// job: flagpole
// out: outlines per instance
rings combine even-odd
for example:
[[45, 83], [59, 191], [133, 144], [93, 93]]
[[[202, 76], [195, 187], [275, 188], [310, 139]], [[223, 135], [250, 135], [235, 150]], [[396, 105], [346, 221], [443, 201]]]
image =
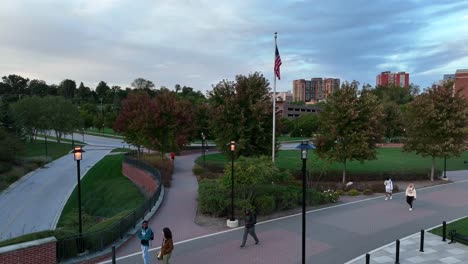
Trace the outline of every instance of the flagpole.
[[[273, 97], [273, 121], [272, 140], [272, 161], [274, 164], [275, 160], [275, 135], [276, 111], [276, 73], [274, 68], [274, 78]], [[277, 32], [275, 32], [275, 51], [274, 62], [276, 61], [276, 57], [277, 37]]]

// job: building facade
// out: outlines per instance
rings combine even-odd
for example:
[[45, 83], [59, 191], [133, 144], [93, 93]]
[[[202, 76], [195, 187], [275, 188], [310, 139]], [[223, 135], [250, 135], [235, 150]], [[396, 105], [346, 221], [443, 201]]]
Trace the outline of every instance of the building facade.
[[376, 78], [376, 86], [386, 86], [393, 85], [401, 87], [408, 87], [409, 85], [409, 73], [403, 72], [401, 72], [393, 73], [389, 71], [384, 71], [386, 72], [381, 72]]
[[293, 94], [289, 91], [285, 92], [276, 92], [276, 99], [277, 101], [292, 102], [293, 100]]
[[311, 78], [311, 80], [300, 79], [293, 81], [293, 101], [302, 101], [308, 103], [315, 103], [325, 99], [334, 92], [339, 89], [340, 85], [340, 79], [330, 78]]
[[311, 114], [317, 114], [321, 111], [320, 110], [317, 106], [313, 105], [299, 105], [291, 104], [287, 102], [279, 101], [277, 101], [276, 106], [277, 115], [280, 117], [283, 117], [292, 119], [297, 118], [302, 115]]
[[468, 69], [460, 69], [456, 71], [455, 75], [454, 90], [456, 91], [460, 91], [460, 94], [466, 98], [468, 99]]

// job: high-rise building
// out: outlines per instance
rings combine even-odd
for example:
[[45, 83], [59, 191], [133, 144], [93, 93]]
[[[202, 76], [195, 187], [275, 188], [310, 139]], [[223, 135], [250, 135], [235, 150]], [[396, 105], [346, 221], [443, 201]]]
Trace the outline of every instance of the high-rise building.
[[384, 86], [393, 85], [401, 87], [408, 87], [409, 85], [409, 73], [403, 72], [401, 72], [393, 73], [389, 71], [384, 71], [386, 72], [381, 72], [376, 78], [376, 86]]
[[466, 98], [468, 98], [468, 69], [460, 69], [456, 71], [455, 75], [454, 90], [456, 91], [460, 91], [461, 95], [462, 95]]
[[300, 79], [293, 81], [293, 101], [301, 101], [315, 103], [325, 99], [339, 88], [340, 84], [340, 79], [330, 78], [324, 78], [326, 79], [318, 78], [311, 78], [311, 80]]

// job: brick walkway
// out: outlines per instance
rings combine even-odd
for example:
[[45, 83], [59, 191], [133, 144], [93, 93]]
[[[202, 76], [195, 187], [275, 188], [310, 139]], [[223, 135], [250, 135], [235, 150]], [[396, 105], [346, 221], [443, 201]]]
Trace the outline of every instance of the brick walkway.
[[[420, 233], [418, 233], [400, 240], [400, 256], [399, 263], [403, 264], [410, 263], [439, 264], [468, 263], [468, 247], [460, 243], [449, 244], [449, 239], [445, 242], [442, 241], [441, 237], [428, 232], [425, 232], [424, 252], [420, 252]], [[395, 242], [370, 252], [370, 264], [376, 264], [395, 263], [395, 257], [396, 244]], [[344, 264], [362, 264], [366, 263], [365, 255], [363, 255], [358, 258]]]

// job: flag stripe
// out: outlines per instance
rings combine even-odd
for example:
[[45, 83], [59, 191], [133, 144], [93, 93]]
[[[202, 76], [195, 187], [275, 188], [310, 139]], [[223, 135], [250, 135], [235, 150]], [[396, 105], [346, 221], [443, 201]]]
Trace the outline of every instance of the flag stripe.
[[282, 64], [282, 63], [279, 52], [277, 47], [276, 45], [275, 56], [275, 63], [274, 67], [275, 75], [278, 79], [279, 81], [280, 79], [280, 67]]

